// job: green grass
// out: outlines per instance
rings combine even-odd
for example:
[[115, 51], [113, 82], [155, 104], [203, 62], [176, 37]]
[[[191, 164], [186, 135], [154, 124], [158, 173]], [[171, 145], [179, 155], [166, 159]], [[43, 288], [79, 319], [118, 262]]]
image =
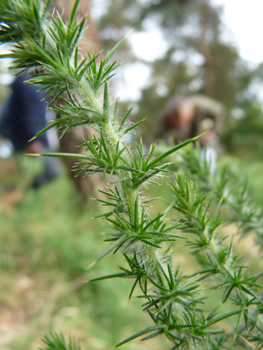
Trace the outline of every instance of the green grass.
[[[151, 324], [151, 320], [140, 311], [141, 301], [133, 297], [129, 303], [128, 296], [132, 282], [128, 280], [112, 280], [93, 283], [78, 283], [78, 278], [84, 275], [89, 279], [102, 275], [118, 272], [117, 265], [123, 264], [122, 255], [108, 256], [88, 271], [86, 269], [106, 247], [102, 242], [109, 231], [103, 220], [92, 218], [101, 212], [94, 200], [94, 207], [88, 210], [81, 206], [72, 184], [67, 177], [63, 177], [42, 187], [37, 192], [30, 188], [23, 191], [23, 200], [13, 206], [11, 212], [0, 213], [1, 234], [0, 263], [1, 274], [0, 287], [0, 309], [2, 316], [0, 320], [0, 349], [5, 350], [27, 350], [36, 349], [41, 344], [40, 337], [51, 328], [58, 332], [63, 331], [65, 336], [72, 335], [80, 339], [84, 349], [108, 349], [130, 335]], [[24, 173], [15, 173], [6, 181], [15, 189], [23, 182], [29, 182], [35, 172], [39, 169], [39, 165], [27, 159], [22, 159], [23, 167], [31, 170]], [[125, 349], [160, 349], [161, 337], [160, 342], [151, 341], [143, 346], [135, 342], [122, 347]], [[6, 201], [2, 187], [0, 202]], [[72, 288], [72, 280], [77, 284]], [[140, 294], [138, 289], [134, 295]]]
[[262, 178], [263, 170], [263, 161], [257, 161], [255, 162], [248, 165], [250, 166], [244, 165], [244, 166], [248, 180], [248, 183], [251, 189], [252, 196], [256, 203], [262, 207], [263, 207], [263, 182]]

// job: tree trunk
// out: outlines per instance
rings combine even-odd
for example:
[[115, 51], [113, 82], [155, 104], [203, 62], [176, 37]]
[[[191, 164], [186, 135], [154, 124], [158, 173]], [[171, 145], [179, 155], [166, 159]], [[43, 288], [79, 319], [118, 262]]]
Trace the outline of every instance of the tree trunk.
[[[81, 19], [86, 16], [87, 17], [86, 21], [86, 25], [88, 28], [84, 33], [82, 43], [80, 49], [83, 56], [87, 56], [87, 51], [96, 52], [100, 51], [101, 47], [97, 31], [94, 25], [91, 20], [90, 11], [89, 0], [81, 0], [77, 10], [76, 17], [79, 17]], [[66, 21], [68, 20], [72, 9], [75, 2], [75, 0], [53, 0], [52, 2], [53, 6], [57, 9], [59, 13], [63, 13], [63, 20]]]
[[[79, 5], [77, 12], [77, 16], [81, 19], [87, 15], [86, 24], [88, 27], [84, 33], [79, 52], [85, 57], [88, 51], [100, 52], [100, 43], [98, 39], [98, 35], [95, 27], [90, 18], [89, 5], [89, 0], [82, 0]], [[95, 175], [87, 177], [76, 176], [76, 172], [72, 171], [72, 168], [77, 160], [69, 158], [63, 158], [69, 171], [69, 174], [77, 189], [88, 202], [94, 195], [95, 189], [101, 186], [103, 180], [100, 175]], [[76, 128], [66, 133], [60, 140], [60, 148], [63, 153], [80, 153], [84, 150], [78, 146], [83, 143], [83, 138], [87, 138], [88, 130], [83, 128]], [[68, 21], [75, 0], [53, 0], [53, 6], [57, 9], [59, 13], [63, 13], [63, 20]]]
[[204, 91], [205, 95], [212, 97], [214, 96], [214, 78], [212, 68], [212, 58], [210, 50], [207, 36], [208, 36], [209, 29], [211, 22], [211, 11], [210, 4], [209, 0], [204, 0], [204, 3], [202, 5], [203, 15], [201, 21], [202, 21], [201, 26], [202, 30], [201, 32], [201, 36], [199, 45], [200, 53], [203, 55], [204, 59]]

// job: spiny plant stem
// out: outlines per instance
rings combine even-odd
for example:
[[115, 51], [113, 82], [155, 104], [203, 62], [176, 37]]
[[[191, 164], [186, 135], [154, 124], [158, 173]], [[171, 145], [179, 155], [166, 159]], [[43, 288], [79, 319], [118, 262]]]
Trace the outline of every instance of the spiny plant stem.
[[[128, 212], [130, 222], [134, 222], [135, 218], [135, 211], [136, 205], [138, 209], [137, 213], [139, 222], [141, 222], [142, 209], [141, 202], [138, 190], [133, 190], [132, 178], [130, 174], [130, 178], [119, 183], [120, 191], [123, 196], [123, 201]], [[164, 272], [160, 267], [160, 262], [156, 255], [155, 250], [151, 247], [146, 247], [144, 253], [148, 258], [149, 270], [152, 271], [153, 278], [156, 278], [158, 283], [159, 283], [163, 286], [167, 286], [167, 282], [164, 276]], [[110, 149], [115, 149], [119, 141], [120, 141], [113, 127], [110, 122], [104, 122], [101, 127], [101, 133]], [[121, 179], [127, 177], [127, 171], [120, 170], [118, 176]], [[139, 251], [136, 252], [139, 262], [140, 260], [140, 253]], [[129, 161], [127, 154], [123, 154], [127, 162]]]
[[[114, 222], [120, 230], [117, 242], [113, 244], [115, 250], [123, 249], [130, 264], [139, 283], [145, 297], [148, 301], [147, 308], [148, 312], [159, 303], [148, 294], [147, 285], [151, 281], [161, 288], [156, 289], [161, 296], [169, 296], [170, 290], [165, 266], [160, 260], [154, 247], [166, 239], [169, 229], [155, 236], [150, 231], [158, 230], [155, 223], [161, 222], [161, 216], [156, 219], [152, 219], [141, 203], [140, 194], [143, 176], [148, 179], [164, 170], [166, 166], [161, 163], [163, 157], [158, 161], [151, 162], [150, 154], [147, 165], [143, 159], [139, 163], [130, 155], [127, 147], [122, 141], [120, 135], [124, 133], [119, 129], [113, 110], [113, 105], [108, 97], [107, 81], [116, 64], [108, 64], [109, 59], [115, 51], [116, 47], [101, 62], [98, 70], [96, 66], [95, 57], [90, 56], [90, 62], [74, 63], [72, 58], [77, 56], [77, 46], [73, 44], [74, 38], [73, 32], [81, 32], [76, 22], [71, 22], [71, 28], [64, 26], [58, 14], [58, 23], [54, 26], [54, 16], [50, 15], [51, 23], [46, 20], [46, 16], [41, 14], [41, 3], [37, 0], [28, 0], [24, 8], [24, 12], [28, 11], [27, 18], [34, 33], [38, 33], [36, 39], [30, 36], [30, 32], [23, 30], [23, 23], [19, 23], [19, 13], [17, 13], [17, 26], [12, 19], [8, 20], [8, 12], [21, 11], [21, 0], [16, 0], [10, 4], [8, 0], [4, 0], [2, 8], [6, 24], [1, 28], [0, 35], [2, 42], [13, 42], [15, 37], [19, 38], [14, 44], [15, 50], [7, 56], [14, 58], [13, 67], [24, 70], [29, 67], [42, 66], [45, 72], [33, 75], [31, 82], [45, 88], [53, 98], [50, 107], [64, 115], [59, 121], [54, 121], [51, 126], [60, 124], [64, 133], [69, 127], [86, 123], [99, 130], [102, 150], [98, 145], [94, 145], [95, 139], [88, 140], [87, 144], [93, 152], [95, 162], [105, 164], [106, 158], [102, 160], [102, 155], [108, 156], [107, 161], [111, 169], [104, 165], [102, 170], [106, 176], [107, 171], [117, 179], [116, 191], [119, 195], [119, 204], [125, 213], [111, 212], [117, 218]], [[163, 319], [159, 328], [160, 320], [151, 312], [152, 317], [155, 321], [157, 329], [167, 335], [168, 339], [178, 345], [182, 342], [184, 349], [192, 349], [192, 337], [187, 327], [184, 327], [184, 318], [177, 314], [177, 308], [170, 306], [170, 318], [183, 326], [180, 330], [180, 338], [168, 332], [170, 325]], [[68, 101], [64, 100], [65, 106], [54, 104], [63, 93], [68, 93]], [[111, 162], [116, 155], [117, 149], [119, 153], [124, 150], [113, 166]], [[141, 179], [133, 177], [133, 173], [141, 175]], [[131, 170], [123, 169], [132, 163]], [[80, 70], [85, 68], [86, 74], [80, 74]], [[165, 306], [159, 314], [166, 313]], [[144, 164], [145, 169], [137, 168]], [[164, 221], [161, 227], [165, 228], [166, 224]], [[89, 159], [90, 155], [83, 158]], [[77, 117], [73, 118], [75, 112]], [[187, 313], [187, 309], [183, 313]]]
[[[169, 163], [164, 163], [168, 156], [195, 140], [189, 140], [171, 148], [154, 158], [154, 144], [145, 156], [143, 144], [136, 145], [137, 153], [132, 152], [122, 139], [124, 135], [131, 132], [140, 122], [126, 128], [125, 123], [131, 111], [131, 108], [120, 123], [117, 122], [117, 101], [113, 102], [108, 92], [108, 82], [117, 66], [116, 62], [109, 61], [122, 42], [118, 43], [99, 63], [95, 62], [98, 56], [89, 54], [89, 59], [78, 60], [78, 44], [85, 21], [78, 23], [74, 17], [79, 0], [75, 3], [68, 24], [64, 25], [59, 13], [56, 20], [53, 14], [48, 15], [49, 0], [44, 5], [38, 0], [1, 0], [0, 14], [3, 21], [0, 28], [0, 42], [7, 42], [13, 45], [13, 51], [1, 58], [11, 57], [13, 61], [12, 67], [21, 70], [31, 69], [32, 77], [30, 81], [46, 91], [54, 99], [48, 104], [55, 112], [61, 114], [61, 118], [53, 121], [50, 125], [36, 135], [40, 135], [51, 127], [58, 126], [63, 135], [69, 128], [86, 125], [98, 132], [99, 136], [94, 135], [83, 141], [88, 154], [50, 154], [48, 156], [75, 157], [81, 160], [76, 163], [78, 174], [90, 175], [99, 172], [103, 174], [107, 183], [111, 182], [113, 186], [102, 192], [107, 198], [98, 200], [104, 205], [110, 207], [110, 211], [99, 216], [112, 224], [116, 231], [106, 239], [111, 245], [97, 258], [97, 262], [109, 253], [121, 251], [129, 267], [120, 267], [120, 273], [94, 278], [92, 282], [109, 278], [133, 278], [134, 282], [129, 297], [131, 297], [136, 286], [140, 286], [142, 294], [137, 297], [144, 299], [143, 310], [147, 312], [155, 324], [118, 343], [116, 347], [141, 336], [146, 340], [162, 334], [172, 343], [172, 349], [189, 350], [215, 348], [225, 340], [219, 330], [211, 330], [211, 326], [226, 318], [243, 312], [247, 320], [252, 324], [252, 319], [242, 308], [217, 317], [211, 312], [207, 317], [199, 306], [204, 303], [196, 276], [199, 272], [191, 276], [182, 276], [178, 269], [173, 271], [170, 257], [161, 255], [162, 243], [173, 242], [178, 238], [173, 229], [194, 233], [199, 238], [188, 242], [196, 254], [202, 251], [206, 252], [209, 275], [222, 275], [225, 289], [225, 301], [231, 295], [233, 289], [237, 290], [237, 299], [236, 304], [248, 307], [257, 303], [260, 312], [258, 299], [253, 293], [261, 287], [256, 282], [258, 276], [248, 277], [242, 275], [242, 268], [234, 264], [235, 260], [232, 256], [232, 244], [226, 252], [215, 234], [215, 230], [219, 223], [217, 219], [210, 223], [206, 215], [209, 206], [204, 196], [200, 196], [197, 188], [191, 185], [191, 181], [178, 177], [178, 186], [173, 187], [176, 199], [164, 212], [152, 218], [147, 211], [147, 203], [143, 200], [141, 193], [147, 184], [157, 176], [168, 172]], [[182, 212], [182, 217], [174, 222], [167, 220], [166, 215], [173, 207]], [[40, 66], [44, 69], [39, 74], [33, 71]], [[253, 341], [258, 341], [259, 334], [254, 335]], [[248, 330], [248, 337], [252, 336], [249, 327], [244, 327]], [[51, 336], [50, 347], [54, 343]]]

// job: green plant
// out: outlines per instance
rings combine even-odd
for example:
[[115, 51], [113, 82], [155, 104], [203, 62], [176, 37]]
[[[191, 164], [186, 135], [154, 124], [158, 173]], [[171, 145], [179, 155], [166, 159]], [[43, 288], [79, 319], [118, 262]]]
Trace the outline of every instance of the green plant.
[[[241, 168], [234, 159], [228, 159], [218, 164], [215, 169], [211, 169], [211, 165], [204, 154], [203, 150], [198, 146], [196, 147], [186, 147], [179, 153], [170, 155], [169, 160], [172, 164], [171, 167], [173, 171], [181, 170], [186, 177], [189, 173], [192, 179], [197, 178], [198, 186], [202, 193], [207, 194], [211, 193], [212, 197], [223, 208], [227, 209], [226, 219], [230, 222], [236, 223], [238, 227], [238, 233], [244, 236], [254, 231], [256, 235], [256, 242], [261, 248], [263, 244], [263, 216], [262, 209], [258, 205], [254, 204], [253, 197], [250, 192], [246, 177]], [[164, 145], [158, 145], [159, 152], [167, 151], [168, 147]]]
[[81, 349], [79, 345], [74, 339], [70, 338], [69, 340], [69, 344], [67, 344], [65, 340], [63, 335], [61, 333], [60, 335], [56, 333], [49, 333], [51, 334], [46, 334], [42, 340], [45, 345], [45, 347], [40, 349], [41, 350], [79, 350]]
[[[48, 156], [71, 157], [81, 159], [76, 164], [76, 170], [79, 175], [91, 175], [98, 172], [103, 173], [109, 186], [107, 191], [101, 191], [106, 198], [99, 201], [112, 209], [100, 215], [116, 230], [105, 240], [111, 242], [109, 246], [96, 260], [97, 262], [111, 252], [121, 252], [127, 263], [127, 267], [120, 267], [120, 272], [112, 275], [95, 278], [93, 282], [109, 278], [125, 278], [134, 280], [129, 297], [131, 298], [137, 284], [141, 290], [140, 298], [144, 300], [143, 308], [153, 320], [154, 325], [139, 332], [119, 343], [117, 347], [140, 336], [143, 341], [163, 334], [171, 343], [172, 349], [224, 349], [234, 341], [245, 344], [254, 343], [257, 349], [262, 348], [262, 303], [260, 295], [261, 286], [257, 281], [261, 275], [251, 276], [247, 273], [247, 267], [239, 262], [238, 256], [234, 254], [232, 242], [226, 247], [218, 229], [220, 222], [218, 210], [213, 214], [209, 214], [211, 199], [200, 192], [197, 182], [178, 174], [175, 183], [170, 184], [175, 197], [164, 212], [152, 218], [148, 211], [148, 203], [155, 198], [146, 200], [143, 195], [146, 186], [158, 176], [169, 173], [169, 163], [163, 162], [168, 156], [195, 140], [189, 140], [162, 153], [154, 158], [154, 144], [145, 155], [142, 142], [136, 146], [136, 153], [123, 140], [124, 135], [133, 131], [141, 122], [125, 127], [131, 108], [120, 122], [117, 121], [118, 100], [114, 101], [108, 92], [108, 81], [114, 74], [118, 63], [109, 61], [124, 39], [120, 42], [97, 64], [98, 55], [91, 54], [79, 61], [78, 44], [84, 25], [84, 20], [79, 23], [74, 19], [79, 0], [76, 1], [68, 23], [64, 24], [59, 14], [49, 13], [50, 0], [43, 4], [38, 0], [1, 0], [1, 19], [0, 41], [11, 43], [13, 47], [12, 51], [1, 58], [9, 57], [13, 59], [12, 67], [21, 71], [31, 69], [31, 82], [46, 90], [52, 101], [48, 104], [54, 111], [61, 114], [61, 118], [55, 120], [41, 133], [56, 125], [63, 133], [72, 127], [87, 125], [93, 128], [97, 133], [83, 142], [88, 154], [52, 154]], [[191, 275], [184, 275], [172, 267], [172, 256], [162, 250], [163, 244], [175, 241], [185, 239], [186, 245], [191, 246], [191, 252], [196, 255], [202, 268]], [[201, 287], [202, 280], [209, 280], [212, 288], [223, 289], [222, 302], [226, 303], [230, 298], [234, 304], [227, 313], [217, 317], [214, 310], [210, 312], [205, 311], [205, 293]], [[237, 314], [237, 320], [235, 330], [222, 335], [223, 330], [216, 328], [216, 323]], [[48, 349], [67, 348], [63, 338], [52, 333], [44, 338]], [[168, 215], [174, 209], [180, 213], [177, 219], [169, 220]], [[180, 236], [183, 231], [187, 236]]]

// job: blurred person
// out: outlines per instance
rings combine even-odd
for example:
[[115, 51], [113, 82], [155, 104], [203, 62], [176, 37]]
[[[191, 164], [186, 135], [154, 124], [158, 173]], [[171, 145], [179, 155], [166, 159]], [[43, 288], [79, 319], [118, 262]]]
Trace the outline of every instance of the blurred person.
[[198, 140], [203, 151], [212, 168], [215, 168], [217, 153], [220, 152], [219, 137], [223, 130], [224, 119], [225, 111], [223, 105], [219, 102], [209, 97], [202, 95], [195, 95], [187, 97], [178, 95], [171, 99], [165, 112], [161, 117], [158, 127], [155, 133], [155, 139], [171, 137], [175, 143], [181, 142], [194, 137], [203, 134]]
[[[46, 115], [46, 102], [44, 101], [45, 95], [43, 91], [37, 91], [37, 87], [32, 84], [26, 82], [30, 77], [27, 72], [16, 77], [11, 87], [11, 93], [4, 104], [0, 124], [0, 135], [12, 142], [15, 152], [38, 153], [46, 153], [50, 152], [49, 142], [46, 133], [41, 135], [32, 141], [28, 142], [31, 139], [41, 130], [47, 126]], [[37, 188], [43, 184], [57, 177], [60, 172], [60, 167], [58, 162], [55, 158], [49, 157], [42, 157], [44, 165], [44, 171], [36, 176], [32, 183], [32, 187]]]
[[161, 117], [155, 136], [157, 139], [165, 136], [170, 135], [176, 143], [183, 141], [196, 136], [206, 131], [206, 135], [199, 141], [203, 145], [211, 143], [223, 131], [224, 115], [225, 113], [223, 105], [219, 102], [209, 97], [202, 95], [195, 95], [186, 97], [178, 95], [169, 101], [169, 102], [166, 110]]

